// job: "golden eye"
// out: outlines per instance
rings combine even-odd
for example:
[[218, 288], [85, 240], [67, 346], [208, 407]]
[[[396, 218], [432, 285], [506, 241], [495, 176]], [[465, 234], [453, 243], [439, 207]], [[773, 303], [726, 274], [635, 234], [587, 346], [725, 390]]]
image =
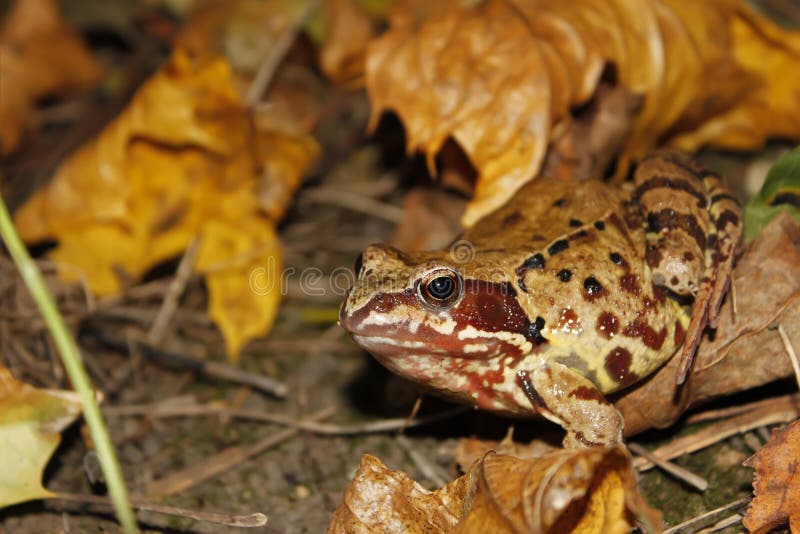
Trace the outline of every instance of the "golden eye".
[[444, 268], [430, 272], [424, 277], [419, 286], [419, 294], [421, 299], [430, 306], [436, 308], [445, 308], [451, 306], [461, 296], [463, 284], [461, 277], [456, 271], [448, 268]]

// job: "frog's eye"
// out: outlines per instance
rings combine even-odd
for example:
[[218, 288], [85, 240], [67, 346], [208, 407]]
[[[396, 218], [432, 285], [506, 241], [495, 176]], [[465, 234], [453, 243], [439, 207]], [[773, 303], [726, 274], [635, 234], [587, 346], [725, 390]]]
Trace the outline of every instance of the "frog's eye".
[[438, 269], [427, 274], [423, 279], [419, 285], [419, 295], [423, 302], [434, 308], [445, 308], [451, 306], [460, 296], [462, 292], [463, 284], [461, 277], [457, 272], [451, 269]]

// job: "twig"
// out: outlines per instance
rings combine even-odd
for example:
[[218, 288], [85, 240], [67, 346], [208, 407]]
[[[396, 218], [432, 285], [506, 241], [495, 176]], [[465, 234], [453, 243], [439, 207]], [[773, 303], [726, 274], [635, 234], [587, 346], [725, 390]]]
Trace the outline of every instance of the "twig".
[[710, 527], [697, 531], [697, 534], [712, 534], [733, 525], [738, 523], [742, 520], [742, 516], [738, 514], [734, 514], [716, 523]]
[[731, 417], [757, 410], [765, 410], [770, 411], [774, 409], [781, 409], [786, 406], [790, 406], [795, 405], [800, 407], [800, 393], [794, 393], [774, 398], [765, 399], [741, 405], [718, 409], [709, 410], [690, 415], [686, 418], [686, 423], [690, 424], [703, 422]]
[[628, 448], [640, 456], [645, 458], [656, 465], [664, 471], [683, 481], [701, 491], [705, 491], [708, 487], [708, 482], [703, 478], [679, 466], [656, 456], [642, 446], [636, 443], [628, 443]]
[[[669, 460], [704, 448], [728, 438], [760, 427], [773, 424], [790, 422], [800, 416], [800, 406], [790, 398], [785, 399], [781, 405], [773, 404], [768, 407], [750, 411], [732, 418], [719, 421], [711, 424], [697, 432], [678, 438], [651, 452], [660, 458]], [[645, 458], [641, 457], [634, 460], [634, 467], [641, 472], [651, 468], [655, 465]]]
[[[239, 515], [223, 513], [214, 513], [155, 504], [133, 497], [131, 501], [134, 508], [139, 511], [146, 511], [188, 518], [201, 521], [233, 527], [246, 528], [251, 528], [267, 525], [268, 517], [262, 513]], [[59, 500], [110, 507], [110, 502], [108, 498], [102, 496], [82, 494], [64, 493], [57, 493], [55, 498]]]
[[338, 436], [388, 432], [430, 424], [463, 413], [470, 408], [464, 407], [458, 407], [410, 421], [405, 418], [396, 418], [381, 420], [369, 423], [346, 425], [329, 424], [303, 420], [298, 420], [285, 416], [267, 413], [258, 410], [232, 409], [217, 405], [209, 405], [174, 407], [169, 406], [165, 407], [155, 404], [112, 406], [104, 407], [104, 413], [109, 416], [146, 416], [152, 418], [164, 418], [194, 416], [219, 415], [242, 419], [254, 420], [283, 425], [321, 435], [334, 435]]
[[246, 95], [244, 103], [247, 108], [254, 108], [272, 80], [277, 69], [308, 18], [317, 6], [318, 1], [308, 1], [301, 12], [274, 42], [263, 59]]
[[98, 406], [90, 379], [83, 364], [77, 344], [71, 335], [39, 270], [28, 253], [16, 230], [4, 200], [0, 197], [0, 230], [3, 240], [46, 323], [71, 382], [80, 397], [84, 416], [97, 452], [118, 520], [126, 533], [138, 532], [135, 517], [133, 513], [121, 469], [115, 454], [113, 445]]
[[188, 245], [179, 263], [175, 276], [169, 286], [160, 308], [147, 334], [146, 338], [149, 343], [156, 346], [160, 344], [173, 317], [178, 307], [180, 299], [192, 275], [192, 271], [199, 248], [199, 240], [196, 236]]
[[[268, 436], [253, 444], [246, 446], [235, 446], [224, 449], [223, 451], [185, 469], [174, 472], [167, 476], [148, 485], [147, 492], [150, 495], [167, 496], [184, 491], [204, 481], [228, 471], [243, 462], [282, 442], [293, 437], [301, 431], [297, 428], [290, 428]], [[311, 422], [327, 418], [334, 413], [334, 409], [327, 408], [317, 412], [306, 419], [302, 422]]]
[[91, 333], [102, 343], [124, 353], [130, 353], [131, 347], [135, 347], [145, 356], [162, 365], [188, 370], [210, 377], [247, 385], [279, 398], [283, 398], [289, 393], [287, 385], [263, 375], [243, 370], [221, 362], [205, 361], [172, 352], [155, 347], [139, 339], [121, 340], [113, 337], [97, 328], [91, 328]]
[[783, 343], [785, 349], [789, 357], [793, 367], [796, 380], [800, 389], [800, 364], [797, 355], [785, 330], [782, 324], [778, 324], [778, 331]]
[[712, 517], [716, 516], [724, 512], [741, 506], [749, 502], [750, 498], [742, 498], [692, 518], [665, 530], [663, 534], [675, 534], [683, 530], [692, 527], [698, 523], [701, 523]]
[[438, 489], [446, 484], [446, 480], [440, 475], [434, 464], [418, 450], [414, 446], [411, 441], [404, 434], [398, 434], [396, 438], [397, 443], [401, 446], [414, 464], [419, 470], [421, 474], [434, 484]]
[[348, 191], [335, 189], [326, 187], [321, 187], [305, 192], [300, 201], [309, 202], [331, 204], [369, 215], [373, 217], [391, 222], [397, 224], [401, 221], [404, 213], [402, 209], [390, 204], [377, 201], [371, 198]]

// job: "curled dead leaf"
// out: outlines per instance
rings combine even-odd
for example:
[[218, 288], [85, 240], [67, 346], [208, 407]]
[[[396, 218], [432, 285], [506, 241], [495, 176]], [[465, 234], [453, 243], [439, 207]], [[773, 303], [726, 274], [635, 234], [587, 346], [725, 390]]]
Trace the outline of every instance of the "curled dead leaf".
[[[800, 119], [795, 99], [800, 86], [800, 33], [779, 28], [737, 0], [718, 0], [700, 3], [687, 0], [536, 2], [507, 1], [465, 2], [454, 0], [424, 3], [410, 0], [396, 3], [389, 16], [390, 30], [369, 44], [366, 65], [366, 83], [373, 106], [373, 125], [383, 111], [394, 110], [405, 124], [409, 149], [425, 152], [433, 169], [433, 158], [449, 137], [457, 140], [479, 173], [475, 196], [463, 219], [468, 226], [506, 201], [524, 183], [538, 174], [552, 138], [570, 130], [575, 113], [591, 102], [603, 80], [645, 98], [628, 128], [615, 127], [625, 135], [614, 142], [621, 144], [620, 172], [625, 172], [627, 163], [663, 141], [687, 151], [705, 144], [739, 148], [757, 147], [769, 136], [800, 137]], [[608, 154], [592, 154], [592, 148], [608, 152], [608, 141], [581, 144], [579, 157], [608, 159]], [[602, 120], [593, 126], [595, 130], [607, 127]]]
[[558, 451], [538, 458], [528, 460], [490, 453], [475, 462], [466, 474], [434, 492], [426, 491], [402, 472], [388, 470], [377, 458], [366, 455], [332, 520], [327, 532], [402, 532], [593, 533], [629, 532], [637, 520], [646, 532], [657, 532], [661, 526], [660, 514], [648, 506], [638, 492], [635, 475], [624, 447]]
[[800, 462], [800, 419], [783, 429], [775, 431], [767, 444], [746, 461], [744, 465], [754, 468], [756, 471], [753, 485], [755, 496], [749, 507], [743, 523], [750, 533], [764, 534], [788, 523], [792, 533], [800, 531]]

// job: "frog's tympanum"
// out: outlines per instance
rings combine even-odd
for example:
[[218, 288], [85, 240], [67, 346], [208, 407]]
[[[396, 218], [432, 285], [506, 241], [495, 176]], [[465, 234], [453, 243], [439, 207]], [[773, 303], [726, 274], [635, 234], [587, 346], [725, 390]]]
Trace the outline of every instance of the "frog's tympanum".
[[733, 260], [741, 238], [740, 205], [724, 188], [719, 178], [678, 153], [658, 152], [644, 159], [637, 167], [633, 184], [615, 185], [596, 180], [569, 183], [539, 177], [523, 187], [508, 203], [475, 224], [448, 250], [407, 254], [385, 245], [368, 246], [357, 263], [357, 281], [341, 307], [340, 322], [359, 345], [375, 355], [390, 370], [442, 393], [493, 411], [520, 414], [536, 412], [566, 428], [565, 446], [605, 445], [622, 441], [623, 417], [603, 396], [645, 379], [680, 350], [679, 384], [684, 381], [705, 326], [715, 327], [722, 298], [728, 287]]

